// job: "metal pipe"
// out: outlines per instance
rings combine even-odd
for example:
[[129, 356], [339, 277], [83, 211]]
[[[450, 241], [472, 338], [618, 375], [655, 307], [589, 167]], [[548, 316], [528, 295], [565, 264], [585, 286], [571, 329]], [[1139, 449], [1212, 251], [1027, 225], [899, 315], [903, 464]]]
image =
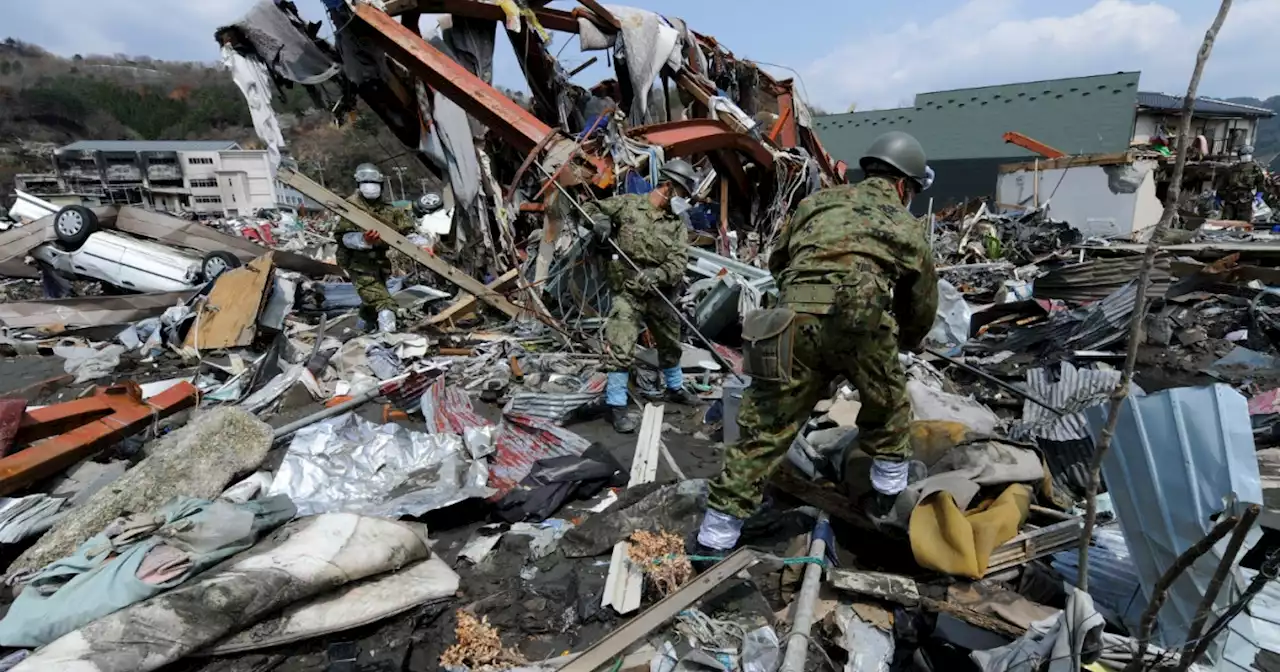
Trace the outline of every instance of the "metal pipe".
[[[809, 635], [812, 625], [815, 605], [822, 580], [823, 565], [812, 562], [806, 565], [800, 591], [794, 603], [795, 608], [790, 629], [786, 637], [784, 658], [778, 672], [800, 672], [804, 669], [808, 649]], [[810, 558], [824, 559], [827, 551], [825, 538], [830, 529], [828, 516], [824, 511], [819, 517], [813, 532], [809, 553]]]
[[380, 395], [398, 388], [401, 382], [407, 378], [408, 373], [391, 379], [372, 389], [362, 393], [342, 403], [329, 407], [276, 429], [273, 434], [273, 442], [283, 439], [299, 430], [321, 421], [341, 414], [359, 407]]
[[1034, 395], [1018, 388], [989, 374], [983, 370], [930, 348], [924, 348], [926, 352], [951, 363], [1001, 388], [1036, 404], [1060, 416], [1065, 415], [1062, 411]]

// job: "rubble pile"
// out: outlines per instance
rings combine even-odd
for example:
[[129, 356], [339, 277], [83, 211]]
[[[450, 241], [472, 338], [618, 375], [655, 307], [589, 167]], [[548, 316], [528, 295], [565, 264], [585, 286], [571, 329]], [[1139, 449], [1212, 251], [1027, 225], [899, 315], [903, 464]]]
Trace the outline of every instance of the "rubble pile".
[[[874, 521], [863, 509], [872, 459], [858, 447], [860, 392], [844, 383], [825, 391], [763, 489], [768, 505], [744, 522], [740, 547], [722, 556], [688, 555], [737, 423], [744, 388], [742, 318], [777, 297], [767, 262], [780, 231], [804, 196], [845, 181], [844, 166], [825, 154], [796, 91], [701, 33], [650, 12], [588, 3], [570, 13], [544, 6], [458, 0], [427, 42], [402, 3], [332, 3], [338, 44], [324, 42], [289, 3], [260, 2], [241, 22], [218, 29], [218, 41], [251, 103], [273, 84], [301, 84], [342, 118], [361, 99], [451, 185], [451, 208], [411, 220], [405, 232], [305, 177], [277, 145], [279, 179], [323, 205], [325, 212], [193, 222], [130, 206], [66, 207], [0, 232], [0, 532], [10, 607], [0, 622], [1, 669], [182, 670], [780, 670], [1123, 669], [1135, 660], [1194, 669], [1247, 669], [1280, 650], [1273, 578], [1280, 558], [1269, 496], [1280, 467], [1280, 248], [1266, 231], [1201, 222], [1161, 248], [1149, 280], [1143, 333], [1130, 333], [1144, 243], [1087, 236], [1046, 205], [998, 212], [984, 201], [957, 205], [927, 217], [940, 278], [938, 312], [924, 352], [899, 354], [912, 414], [908, 485]], [[591, 208], [614, 195], [650, 193], [671, 158], [687, 159], [697, 182], [680, 214], [687, 255], [668, 301], [680, 317], [678, 363], [652, 328], [640, 338], [628, 384], [638, 431], [617, 434], [606, 400], [613, 381], [605, 323], [617, 308], [611, 252], [601, 249]], [[1136, 338], [1138, 367], [1105, 458], [1084, 590], [1078, 553], [1091, 468], [1126, 352]], [[371, 285], [335, 260], [343, 235], [385, 242], [392, 327], [361, 318]], [[609, 50], [618, 77], [584, 89], [549, 55], [550, 31], [577, 33], [584, 50]], [[534, 97], [520, 106], [488, 85], [497, 20], [513, 38]], [[104, 240], [132, 256], [88, 269], [65, 258], [92, 254]], [[1239, 533], [1182, 562], [1215, 526]], [[267, 104], [252, 107], [264, 143], [274, 137]], [[1210, 643], [1196, 662], [1188, 639]]]

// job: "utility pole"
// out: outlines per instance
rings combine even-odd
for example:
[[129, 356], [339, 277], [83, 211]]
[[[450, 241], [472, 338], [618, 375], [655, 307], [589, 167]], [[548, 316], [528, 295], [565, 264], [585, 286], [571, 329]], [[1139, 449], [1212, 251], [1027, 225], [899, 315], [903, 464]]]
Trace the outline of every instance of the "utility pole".
[[408, 169], [398, 165], [393, 167], [393, 171], [396, 173], [399, 180], [400, 188], [400, 200], [406, 200], [403, 178], [403, 173]]

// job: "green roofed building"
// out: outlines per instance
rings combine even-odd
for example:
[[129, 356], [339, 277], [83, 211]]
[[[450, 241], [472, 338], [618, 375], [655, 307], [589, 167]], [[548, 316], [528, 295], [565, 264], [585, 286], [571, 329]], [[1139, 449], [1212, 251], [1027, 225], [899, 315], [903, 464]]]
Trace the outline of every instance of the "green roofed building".
[[[1037, 155], [1002, 140], [1005, 133], [1013, 130], [1069, 154], [1101, 154], [1128, 150], [1133, 136], [1138, 98], [1139, 72], [1122, 73], [923, 93], [916, 96], [913, 107], [834, 114], [816, 118], [814, 124], [824, 146], [833, 157], [848, 162], [852, 179], [856, 178], [858, 158], [878, 135], [896, 129], [913, 134], [922, 144], [938, 177], [929, 193], [936, 208], [968, 198], [994, 195], [999, 164], [1029, 160]], [[927, 205], [928, 198], [918, 199], [912, 208], [921, 210]]]

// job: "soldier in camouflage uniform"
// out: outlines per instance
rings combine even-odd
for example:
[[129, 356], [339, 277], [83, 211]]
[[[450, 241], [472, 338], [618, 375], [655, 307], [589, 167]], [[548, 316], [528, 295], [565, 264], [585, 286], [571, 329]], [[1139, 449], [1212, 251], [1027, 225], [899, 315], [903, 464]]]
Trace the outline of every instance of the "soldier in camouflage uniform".
[[1245, 145], [1239, 149], [1239, 162], [1230, 168], [1226, 175], [1225, 183], [1219, 192], [1223, 202], [1222, 218], [1227, 220], [1252, 221], [1253, 205], [1256, 193], [1263, 190], [1266, 185], [1265, 173], [1259, 164], [1253, 161], [1252, 155], [1253, 147]]
[[[680, 320], [657, 294], [674, 295], [682, 283], [687, 263], [687, 229], [672, 206], [687, 207], [688, 198], [695, 188], [694, 171], [687, 161], [675, 158], [661, 167], [662, 181], [647, 195], [621, 194], [587, 206], [596, 236], [603, 245], [604, 253], [612, 255], [607, 268], [612, 304], [604, 331], [607, 348], [608, 377], [606, 403], [615, 430], [621, 433], [634, 432], [638, 422], [627, 410], [627, 392], [634, 349], [643, 330], [647, 327], [654, 338], [669, 402], [696, 405], [697, 397], [684, 388], [681, 363]], [[606, 242], [610, 237], [641, 270], [638, 274]]]
[[[898, 350], [919, 350], [937, 311], [936, 276], [925, 229], [904, 206], [934, 178], [919, 143], [907, 133], [891, 132], [877, 139], [860, 162], [866, 177], [861, 183], [828, 188], [803, 199], [775, 246], [769, 264], [779, 289], [780, 310], [755, 312], [744, 321], [747, 366], [754, 367], [766, 338], [776, 333], [793, 344], [792, 359], [774, 357], [779, 373], [774, 380], [756, 374], [744, 395], [738, 418], [742, 439], [726, 448], [725, 466], [719, 478], [712, 483], [707, 512], [695, 543], [695, 551], [711, 553], [730, 549], [737, 544], [742, 522], [760, 505], [762, 485], [779, 464], [817, 402], [827, 395], [831, 383], [842, 374], [859, 392], [862, 405], [857, 419], [860, 448], [874, 458], [871, 476], [874, 490], [862, 504], [872, 518], [884, 517], [907, 484], [911, 411]], [[768, 314], [780, 315], [774, 325], [759, 330], [753, 325]]]
[[[386, 286], [390, 264], [388, 257], [389, 247], [376, 232], [364, 230], [343, 218], [335, 230], [338, 239], [337, 260], [355, 286], [362, 302], [359, 315], [366, 329], [376, 325], [380, 332], [394, 332], [396, 328], [396, 305]], [[382, 187], [385, 178], [373, 164], [366, 163], [359, 166], [355, 174], [359, 189], [347, 199], [403, 235], [414, 233], [413, 222], [406, 211], [395, 207], [383, 198]]]

